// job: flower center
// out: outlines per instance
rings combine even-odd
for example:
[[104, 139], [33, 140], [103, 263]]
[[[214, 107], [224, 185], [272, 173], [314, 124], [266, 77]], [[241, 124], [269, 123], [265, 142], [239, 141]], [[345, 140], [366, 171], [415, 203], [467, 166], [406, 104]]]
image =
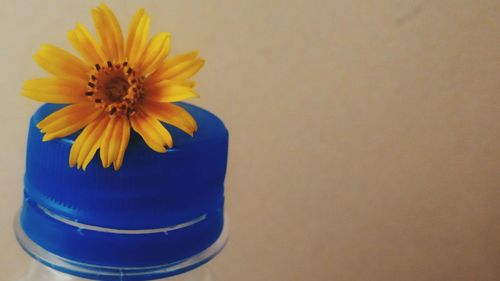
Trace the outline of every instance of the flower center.
[[95, 102], [97, 106], [102, 107], [112, 116], [119, 114], [131, 116], [135, 113], [138, 105], [144, 95], [144, 90], [143, 85], [144, 77], [137, 77], [135, 71], [125, 62], [118, 64], [114, 64], [108, 60], [106, 67], [96, 63], [95, 69], [90, 70], [89, 76], [88, 90], [85, 94], [87, 97]]
[[105, 93], [109, 98], [111, 101], [116, 102], [122, 101], [122, 98], [126, 96], [128, 92], [129, 85], [128, 81], [124, 79], [121, 77], [114, 77], [104, 86], [105, 88]]

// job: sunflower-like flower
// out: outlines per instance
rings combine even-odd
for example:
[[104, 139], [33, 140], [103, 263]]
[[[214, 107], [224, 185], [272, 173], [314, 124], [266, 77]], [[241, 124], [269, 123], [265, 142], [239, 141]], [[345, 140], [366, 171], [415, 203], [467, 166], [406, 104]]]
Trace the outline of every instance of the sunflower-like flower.
[[197, 129], [197, 123], [187, 111], [172, 103], [198, 96], [193, 90], [195, 83], [189, 79], [203, 66], [204, 60], [198, 58], [197, 52], [186, 53], [166, 60], [170, 45], [170, 33], [160, 33], [147, 42], [151, 17], [142, 9], [137, 12], [132, 20], [125, 40], [116, 17], [104, 3], [91, 11], [99, 40], [97, 42], [81, 23], [68, 33], [70, 43], [82, 56], [83, 60], [53, 45], [44, 45], [34, 56], [34, 60], [43, 68], [54, 76], [26, 81], [23, 90], [23, 96], [42, 102], [68, 105], [46, 117], [37, 126], [44, 134], [43, 141], [65, 137], [83, 129], [72, 145], [69, 157], [70, 166], [85, 169], [99, 149], [103, 167], [108, 168], [113, 164], [115, 171], [121, 167], [130, 136], [131, 128], [139, 134], [150, 148], [161, 153], [173, 146], [172, 137], [161, 122], [171, 124], [192, 136]]

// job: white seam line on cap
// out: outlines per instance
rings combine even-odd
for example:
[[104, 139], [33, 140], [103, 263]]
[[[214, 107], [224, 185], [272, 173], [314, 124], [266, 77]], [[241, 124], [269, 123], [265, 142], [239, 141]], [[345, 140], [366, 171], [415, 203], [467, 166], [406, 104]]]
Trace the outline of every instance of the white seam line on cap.
[[188, 227], [198, 223], [206, 219], [208, 214], [204, 214], [199, 217], [181, 224], [174, 225], [161, 228], [149, 229], [132, 230], [120, 229], [109, 228], [85, 224], [70, 220], [60, 216], [39, 205], [37, 206], [46, 214], [52, 218], [68, 225], [70, 225], [80, 229], [106, 233], [121, 234], [126, 234], [135, 235], [148, 234], [165, 233], [176, 230]]

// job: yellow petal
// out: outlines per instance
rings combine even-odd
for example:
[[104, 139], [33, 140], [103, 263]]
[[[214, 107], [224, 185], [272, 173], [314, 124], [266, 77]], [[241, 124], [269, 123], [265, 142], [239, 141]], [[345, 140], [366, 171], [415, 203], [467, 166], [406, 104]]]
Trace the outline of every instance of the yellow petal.
[[149, 28], [151, 19], [149, 15], [146, 14], [144, 9], [140, 9], [136, 14], [133, 19], [131, 23], [129, 28], [127, 41], [125, 55], [131, 65], [133, 66], [137, 65], [137, 62], [141, 57], [146, 47], [149, 32]]
[[84, 80], [84, 81], [88, 79], [88, 75], [89, 67], [78, 58], [66, 51], [53, 45], [43, 44], [40, 49], [33, 57], [36, 62], [44, 69], [48, 72], [57, 76], [62, 77], [71, 77], [80, 79]]
[[184, 80], [186, 81], [176, 81], [175, 80], [176, 84], [187, 87], [192, 88], [194, 88], [196, 86], [196, 82], [194, 81], [188, 81]]
[[115, 62], [123, 60], [124, 56], [124, 41], [122, 32], [120, 26], [116, 17], [110, 9], [103, 3], [98, 7], [92, 10], [92, 14], [94, 21], [95, 27], [99, 37], [101, 46], [106, 56]]
[[43, 138], [43, 141], [47, 141], [56, 138], [64, 137], [77, 131], [84, 127], [98, 116], [102, 110], [95, 107], [94, 103], [84, 103], [80, 104], [76, 104], [67, 106], [51, 114], [36, 125], [40, 128], [42, 133], [46, 133]]
[[119, 115], [114, 118], [115, 119], [116, 119], [111, 133], [109, 139], [107, 158], [109, 165], [110, 165], [116, 161], [118, 153], [119, 146], [120, 144], [123, 127], [122, 123], [124, 119], [129, 120], [123, 115]]
[[85, 82], [79, 79], [59, 78], [39, 78], [25, 81], [22, 93], [25, 96], [34, 100], [49, 103], [62, 104], [82, 102], [87, 102], [88, 99], [85, 94], [87, 88]]
[[165, 78], [165, 79], [174, 80], [185, 80], [190, 78], [194, 75], [202, 68], [205, 63], [205, 61], [201, 59], [195, 59], [197, 60], [188, 61], [178, 64], [169, 69], [161, 76]]
[[152, 72], [158, 68], [163, 62], [167, 56], [170, 49], [170, 34], [166, 32], [159, 34], [152, 38], [147, 47], [136, 70], [145, 75], [146, 75]]
[[[84, 144], [80, 152], [80, 155], [85, 155], [85, 153], [88, 153], [81, 164], [82, 169], [85, 171], [88, 165], [93, 158], [96, 152], [99, 148], [101, 144], [102, 136], [103, 132], [105, 129], [110, 118], [108, 118], [104, 117], [104, 122], [97, 127], [94, 133], [96, 134], [92, 135], [88, 138], [88, 142]], [[90, 147], [90, 150], [86, 150], [87, 147]]]
[[66, 125], [85, 115], [92, 115], [95, 111], [99, 111], [100, 109], [95, 107], [94, 103], [89, 102], [87, 103], [81, 103], [77, 104], [69, 105], [49, 115], [41, 121], [36, 125], [43, 132], [52, 132], [60, 129]]
[[97, 44], [95, 40], [88, 30], [82, 25], [78, 23], [75, 28], [75, 29], [68, 32], [68, 36], [69, 40], [72, 45], [82, 56], [91, 66], [105, 62], [106, 58], [101, 48]]
[[141, 115], [140, 113], [137, 113], [131, 117], [130, 122], [132, 127], [143, 139], [148, 146], [155, 151], [162, 153], [167, 151], [162, 144], [162, 142], [158, 135], [149, 127], [147, 123]]
[[199, 54], [199, 52], [197, 51], [192, 51], [187, 53], [179, 55], [178, 55], [169, 59], [165, 62], [165, 67], [168, 69], [176, 65], [187, 61], [191, 61], [195, 59], [196, 59]]
[[197, 130], [197, 124], [193, 117], [183, 108], [174, 104], [168, 103], [160, 103], [148, 101], [143, 101], [143, 108], [146, 113], [152, 117], [159, 120], [174, 126], [180, 129], [193, 137], [193, 133]]
[[146, 88], [155, 91], [159, 89], [164, 88], [168, 86], [172, 86], [176, 85], [177, 86], [181, 86], [190, 88], [194, 88], [196, 86], [196, 82], [191, 80], [164, 80], [156, 82], [155, 81], [151, 81], [149, 77], [145, 79], [144, 84]]
[[138, 112], [131, 117], [131, 124], [133, 129], [138, 133], [139, 133], [149, 147], [155, 151], [162, 153], [162, 152], [166, 152], [165, 146], [171, 147], [173, 143], [171, 136], [165, 128], [160, 122], [153, 118], [147, 115], [142, 112]]
[[158, 102], [175, 102], [180, 101], [191, 98], [198, 97], [198, 95], [194, 92], [192, 88], [176, 84], [169, 81], [164, 81], [159, 83], [158, 83], [151, 87], [146, 88], [146, 93], [144, 97], [145, 99]]
[[173, 146], [173, 140], [170, 134], [166, 128], [156, 119], [152, 117], [145, 113], [143, 114], [146, 116], [145, 121], [147, 122], [147, 126], [151, 129], [153, 129], [161, 139], [163, 143], [161, 145], [166, 146], [170, 148]]
[[110, 159], [109, 156], [110, 144], [111, 144], [113, 132], [116, 128], [117, 117], [113, 118], [111, 118], [107, 125], [107, 126], [103, 133], [100, 148], [100, 156], [102, 163], [103, 167], [107, 168], [110, 166], [114, 159]]
[[188, 53], [182, 54], [169, 59], [160, 65], [158, 69], [147, 78], [152, 82], [157, 82], [168, 79], [169, 78], [164, 76], [164, 74], [170, 69], [176, 66], [176, 65], [196, 60], [198, 55], [198, 51], [194, 51]]
[[102, 138], [102, 135], [109, 121], [109, 115], [103, 114], [97, 118], [87, 126], [77, 138], [74, 143], [71, 149], [70, 154], [70, 166], [72, 167], [76, 164], [78, 168], [83, 168], [84, 171], [87, 166], [91, 161], [100, 145], [100, 142]]
[[124, 157], [125, 152], [128, 145], [129, 140], [130, 136], [130, 124], [128, 119], [127, 118], [123, 118], [119, 121], [121, 121], [121, 126], [122, 130], [120, 131], [121, 135], [117, 135], [117, 138], [120, 137], [120, 140], [118, 149], [116, 159], [114, 163], [114, 168], [116, 171], [119, 170], [122, 165]]
[[[73, 144], [71, 148], [70, 153], [69, 161], [70, 167], [74, 167], [77, 163], [78, 158], [82, 147], [85, 142], [90, 135], [96, 128], [101, 122], [104, 115], [103, 113], [102, 115], [98, 117], [93, 121], [88, 124], [78, 136]], [[78, 167], [80, 167], [80, 164], [78, 164]]]

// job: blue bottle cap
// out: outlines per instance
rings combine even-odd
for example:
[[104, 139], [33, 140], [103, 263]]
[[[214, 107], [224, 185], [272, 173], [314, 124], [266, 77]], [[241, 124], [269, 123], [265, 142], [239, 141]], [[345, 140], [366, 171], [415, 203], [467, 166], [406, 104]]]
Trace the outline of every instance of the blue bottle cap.
[[[70, 168], [68, 162], [70, 148], [77, 135], [42, 143], [42, 135], [35, 125], [49, 114], [61, 108], [61, 105], [43, 105], [32, 117], [29, 130], [25, 182], [25, 198], [20, 217], [20, 242], [28, 252], [49, 265], [80, 276], [106, 281], [107, 275], [96, 276], [94, 268], [115, 269], [123, 273], [132, 270], [139, 272], [141, 268], [160, 269], [166, 265], [178, 264], [206, 251], [220, 238], [224, 223], [224, 183], [227, 161], [228, 133], [222, 121], [209, 112], [198, 107], [184, 103], [178, 103], [194, 117], [199, 125], [194, 138], [169, 125], [165, 125], [172, 135], [175, 146], [163, 154], [152, 151], [136, 133], [132, 133], [122, 168], [118, 171], [103, 168], [97, 156], [84, 171]], [[70, 264], [76, 264], [83, 268], [93, 268], [92, 273], [69, 269], [58, 265], [40, 257], [26, 245], [26, 240]], [[140, 273], [135, 277], [122, 280], [146, 280]], [[178, 272], [166, 271], [154, 277], [167, 276]]]

